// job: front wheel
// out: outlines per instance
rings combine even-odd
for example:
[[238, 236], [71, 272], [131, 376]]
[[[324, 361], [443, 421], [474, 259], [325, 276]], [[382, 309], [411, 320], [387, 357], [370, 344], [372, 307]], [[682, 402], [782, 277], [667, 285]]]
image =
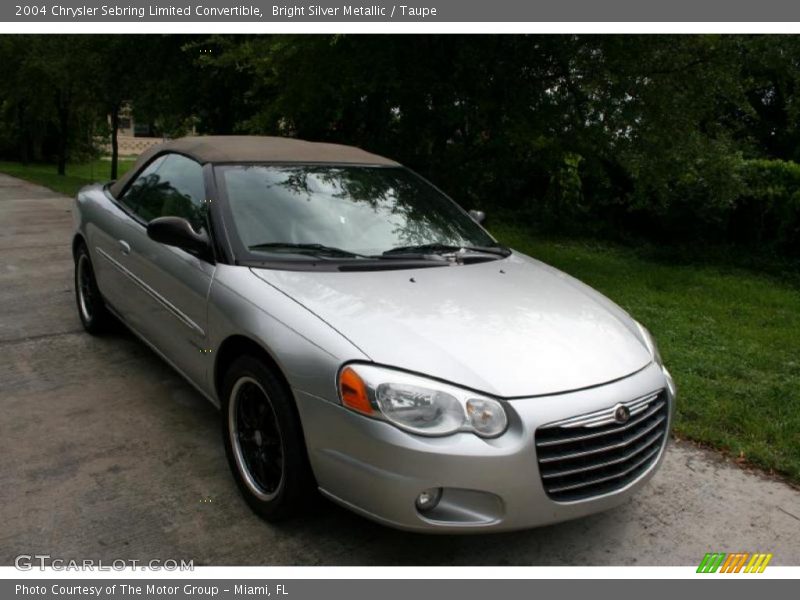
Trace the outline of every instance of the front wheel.
[[228, 370], [224, 379], [222, 404], [223, 432], [227, 458], [237, 484], [246, 501], [255, 512], [269, 521], [277, 521], [296, 515], [302, 511], [316, 494], [313, 476], [309, 465], [301, 426], [293, 400], [284, 384], [260, 361], [248, 355], [236, 360]]

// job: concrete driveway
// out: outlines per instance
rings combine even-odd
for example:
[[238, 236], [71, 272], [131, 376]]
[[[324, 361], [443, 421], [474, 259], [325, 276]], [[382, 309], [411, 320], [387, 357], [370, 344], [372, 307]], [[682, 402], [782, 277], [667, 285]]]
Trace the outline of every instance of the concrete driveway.
[[388, 530], [322, 501], [315, 514], [277, 527], [256, 519], [239, 496], [225, 461], [216, 410], [129, 333], [96, 339], [82, 332], [74, 305], [70, 248], [72, 200], [40, 187], [0, 174], [0, 500], [0, 564], [12, 564], [15, 555], [41, 553], [64, 559], [193, 559], [196, 565], [378, 565], [697, 565], [706, 551], [774, 552], [773, 564], [800, 565], [800, 492], [784, 484], [731, 466], [713, 453], [675, 442], [670, 448], [663, 468], [635, 499], [613, 511], [577, 521], [526, 532], [464, 537], [427, 537]]

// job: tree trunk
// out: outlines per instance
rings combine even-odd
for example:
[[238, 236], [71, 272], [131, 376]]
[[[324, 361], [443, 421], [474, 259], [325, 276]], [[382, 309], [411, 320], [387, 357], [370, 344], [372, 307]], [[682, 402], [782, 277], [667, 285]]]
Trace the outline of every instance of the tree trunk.
[[29, 149], [31, 146], [31, 135], [27, 126], [26, 128], [25, 110], [22, 106], [18, 106], [18, 121], [20, 129], [22, 133], [20, 140], [20, 160], [24, 166], [27, 166], [29, 162]]
[[65, 175], [66, 169], [69, 127], [69, 104], [62, 91], [59, 98], [58, 112], [59, 126], [58, 154], [57, 161], [58, 175]]
[[110, 179], [115, 181], [118, 177], [118, 138], [120, 105], [115, 103], [112, 107], [110, 116], [111, 120], [111, 170]]
[[66, 174], [66, 143], [65, 138], [62, 137], [59, 141], [58, 146], [57, 171], [58, 175], [62, 176]]

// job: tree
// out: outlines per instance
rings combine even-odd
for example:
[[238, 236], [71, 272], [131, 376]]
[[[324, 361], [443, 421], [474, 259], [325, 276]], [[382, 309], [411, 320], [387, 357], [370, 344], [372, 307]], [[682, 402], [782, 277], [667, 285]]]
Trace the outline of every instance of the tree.
[[144, 83], [140, 77], [142, 63], [141, 48], [143, 40], [137, 36], [102, 35], [91, 36], [87, 68], [93, 75], [91, 82], [92, 93], [98, 107], [99, 118], [107, 114], [109, 119], [111, 155], [110, 179], [116, 180], [118, 176], [119, 147], [118, 143], [119, 121], [120, 113], [125, 103], [131, 101], [139, 85]]
[[[177, 136], [195, 125], [198, 132], [274, 134], [353, 144], [394, 157], [441, 185], [466, 207], [499, 209], [548, 227], [589, 224], [611, 231], [642, 231], [650, 235], [704, 237], [729, 235], [732, 222], [744, 222], [742, 205], [754, 211], [769, 198], [771, 215], [794, 214], [794, 177], [785, 177], [778, 197], [763, 187], [770, 177], [794, 172], [793, 161], [800, 161], [800, 40], [791, 36], [562, 35], [480, 36], [446, 35], [382, 36], [359, 35], [159, 36], [13, 36], [0, 39], [0, 151], [22, 158], [56, 155], [61, 172], [68, 154], [87, 146], [90, 131], [111, 116], [112, 177], [116, 176], [118, 115], [123, 102], [131, 102], [136, 119], [150, 123], [166, 136]], [[759, 239], [767, 238], [775, 227], [768, 226]], [[784, 161], [770, 166], [758, 160]]]
[[48, 138], [52, 138], [52, 152], [55, 156], [58, 173], [65, 174], [68, 156], [72, 149], [86, 149], [92, 145], [88, 137], [94, 117], [94, 105], [90, 90], [90, 75], [85, 66], [88, 55], [88, 36], [27, 36], [7, 36], [3, 41], [4, 84], [3, 89], [5, 110], [17, 117], [20, 156], [26, 159], [32, 154], [39, 155], [34, 142], [40, 142], [49, 147]]

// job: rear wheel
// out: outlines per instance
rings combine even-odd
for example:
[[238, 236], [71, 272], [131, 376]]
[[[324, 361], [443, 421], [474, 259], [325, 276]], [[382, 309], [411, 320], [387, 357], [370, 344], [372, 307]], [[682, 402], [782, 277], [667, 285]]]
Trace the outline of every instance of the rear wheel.
[[313, 476], [309, 465], [298, 414], [289, 392], [275, 374], [256, 358], [244, 356], [233, 362], [226, 374], [223, 386], [223, 434], [227, 457], [236, 482], [246, 501], [256, 513], [270, 521], [278, 521], [301, 513], [316, 494]]
[[81, 243], [75, 254], [75, 268], [74, 277], [77, 308], [80, 319], [85, 330], [91, 334], [95, 335], [109, 331], [112, 318], [105, 305], [97, 285], [91, 260], [85, 245]]

